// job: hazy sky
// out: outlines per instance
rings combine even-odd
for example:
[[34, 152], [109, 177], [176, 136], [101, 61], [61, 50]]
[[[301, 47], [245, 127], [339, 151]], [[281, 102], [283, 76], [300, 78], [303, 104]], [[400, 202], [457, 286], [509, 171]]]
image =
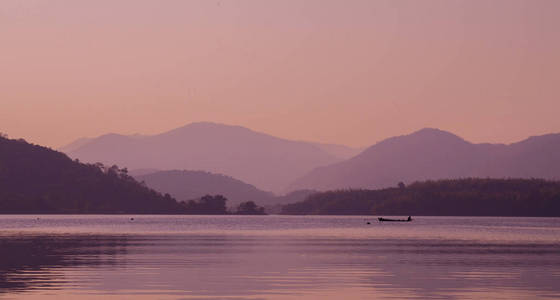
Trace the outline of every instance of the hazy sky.
[[40, 144], [57, 147], [83, 136], [95, 136], [109, 132], [154, 134], [197, 121], [209, 121], [246, 126], [255, 130], [286, 138], [366, 146], [387, 137], [407, 133], [425, 127], [436, 127], [453, 132], [473, 142], [512, 142], [534, 135], [560, 131], [560, 0], [492, 1], [473, 0], [345, 1], [232, 1], [214, 0], [192, 1], [116, 1], [60, 1], [2, 0], [0, 4], [0, 131]]

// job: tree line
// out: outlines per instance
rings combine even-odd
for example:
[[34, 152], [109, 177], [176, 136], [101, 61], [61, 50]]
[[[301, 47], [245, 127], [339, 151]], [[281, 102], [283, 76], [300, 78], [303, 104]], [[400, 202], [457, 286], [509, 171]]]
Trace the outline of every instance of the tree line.
[[341, 190], [318, 193], [309, 196], [303, 201], [283, 206], [281, 214], [312, 215], [426, 215], [441, 216], [445, 215], [456, 216], [560, 216], [560, 182], [537, 179], [501, 179], [479, 178], [466, 178], [462, 179], [434, 180], [413, 183], [407, 186], [400, 182], [398, 187], [374, 190], [360, 189]]

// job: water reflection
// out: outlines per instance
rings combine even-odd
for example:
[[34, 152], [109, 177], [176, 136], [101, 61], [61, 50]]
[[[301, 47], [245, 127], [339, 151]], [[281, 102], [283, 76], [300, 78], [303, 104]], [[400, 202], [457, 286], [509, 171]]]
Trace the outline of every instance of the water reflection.
[[56, 298], [61, 295], [76, 297], [98, 295], [168, 298], [207, 297], [216, 298], [237, 297], [255, 299], [315, 297], [336, 299], [342, 297], [387, 298], [479, 298], [500, 291], [496, 296], [519, 299], [558, 296], [560, 273], [560, 246], [555, 243], [501, 243], [406, 239], [298, 237], [280, 236], [254, 236], [223, 234], [183, 234], [162, 235], [140, 234], [101, 235], [67, 234], [48, 235], [30, 234], [3, 235], [0, 244], [0, 292], [15, 297], [26, 298], [36, 296]]
[[126, 253], [127, 236], [55, 235], [50, 236], [42, 235], [1, 235], [0, 240], [0, 292], [23, 291], [33, 288], [55, 288], [59, 287], [67, 282], [62, 273], [56, 271], [59, 269], [80, 266], [93, 266], [102, 265], [111, 266], [120, 263], [114, 256]]

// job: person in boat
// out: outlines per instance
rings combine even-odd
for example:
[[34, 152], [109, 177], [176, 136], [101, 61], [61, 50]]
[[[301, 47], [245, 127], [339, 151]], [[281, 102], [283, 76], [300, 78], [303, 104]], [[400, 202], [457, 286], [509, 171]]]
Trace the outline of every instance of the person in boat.
[[381, 222], [385, 221], [396, 222], [408, 222], [412, 221], [411, 215], [410, 217], [409, 215], [407, 219], [392, 219], [380, 217], [377, 219]]

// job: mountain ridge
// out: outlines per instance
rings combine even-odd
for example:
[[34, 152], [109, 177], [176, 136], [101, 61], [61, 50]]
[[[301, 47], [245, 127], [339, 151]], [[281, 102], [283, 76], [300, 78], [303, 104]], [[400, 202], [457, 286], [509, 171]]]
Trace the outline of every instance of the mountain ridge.
[[254, 131], [245, 127], [206, 122], [196, 122], [158, 134], [138, 138], [117, 134], [106, 134], [90, 140], [76, 149], [66, 152], [69, 156], [88, 162], [100, 162], [110, 165], [115, 164], [132, 169], [147, 169], [170, 170], [176, 169], [201, 170], [228, 175], [256, 186], [261, 189], [277, 192], [282, 192], [291, 181], [318, 166], [325, 165], [342, 160], [322, 149], [313, 143], [289, 140]]
[[550, 134], [530, 137], [521, 141], [509, 144], [471, 143], [454, 134], [434, 128], [425, 128], [406, 135], [392, 137], [378, 142], [352, 158], [326, 166], [322, 166], [297, 179], [290, 185], [289, 190], [304, 189], [328, 190], [350, 188], [383, 188], [396, 185], [400, 181], [406, 182], [467, 177], [492, 177], [503, 178], [508, 177], [556, 179], [560, 177], [560, 134]]

